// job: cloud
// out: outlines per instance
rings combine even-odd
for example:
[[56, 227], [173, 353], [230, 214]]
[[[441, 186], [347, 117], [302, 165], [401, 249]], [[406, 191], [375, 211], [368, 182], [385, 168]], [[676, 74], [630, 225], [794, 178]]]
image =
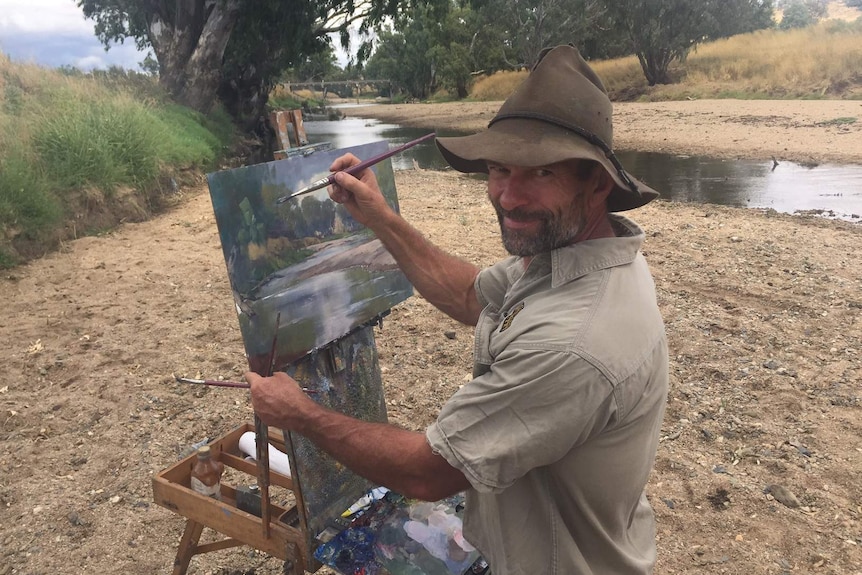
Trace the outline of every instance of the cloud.
[[33, 63], [48, 67], [73, 66], [86, 70], [116, 66], [138, 70], [138, 63], [144, 59], [146, 52], [139, 52], [131, 38], [123, 44], [112, 45], [107, 53], [94, 33], [94, 22], [85, 19], [81, 10], [73, 0], [0, 0], [0, 50], [15, 61]]

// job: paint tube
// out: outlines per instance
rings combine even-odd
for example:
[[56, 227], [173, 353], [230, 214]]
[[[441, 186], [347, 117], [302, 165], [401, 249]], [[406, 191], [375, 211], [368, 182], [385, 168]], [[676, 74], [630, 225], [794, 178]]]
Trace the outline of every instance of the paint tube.
[[[290, 477], [291, 475], [289, 459], [287, 455], [274, 447], [268, 443], [268, 448], [270, 469], [286, 476]], [[247, 457], [253, 460], [256, 458], [256, 440], [254, 432], [249, 431], [242, 434], [238, 442], [239, 448]]]
[[342, 517], [348, 517], [369, 506], [373, 502], [383, 498], [389, 490], [384, 487], [378, 487], [373, 489], [354, 503], [346, 511], [342, 513]]

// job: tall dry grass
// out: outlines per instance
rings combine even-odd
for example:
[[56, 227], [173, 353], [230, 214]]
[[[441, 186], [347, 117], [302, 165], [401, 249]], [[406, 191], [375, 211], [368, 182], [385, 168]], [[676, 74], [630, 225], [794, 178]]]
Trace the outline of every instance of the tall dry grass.
[[[862, 98], [862, 18], [853, 22], [830, 20], [808, 28], [785, 31], [765, 30], [702, 44], [692, 51], [684, 62], [672, 64], [671, 73], [676, 82], [669, 85], [648, 86], [637, 58], [633, 56], [618, 59], [592, 62], [593, 67], [602, 79], [612, 98], [619, 100], [641, 99], [654, 100], [719, 97], [752, 98]], [[527, 72], [500, 72], [491, 76], [478, 79], [471, 89], [470, 98], [476, 100], [504, 100], [525, 76]]]

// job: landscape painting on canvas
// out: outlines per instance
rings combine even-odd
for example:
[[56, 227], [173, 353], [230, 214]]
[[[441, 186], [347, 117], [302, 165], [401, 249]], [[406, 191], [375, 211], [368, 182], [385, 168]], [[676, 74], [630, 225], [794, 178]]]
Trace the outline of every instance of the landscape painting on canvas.
[[[266, 372], [278, 317], [278, 334], [273, 365], [278, 369], [372, 321], [412, 295], [412, 287], [374, 234], [351, 217], [345, 208], [329, 199], [326, 188], [278, 204], [276, 200], [328, 175], [331, 162], [348, 151], [363, 160], [389, 150], [387, 142], [376, 142], [346, 149], [318, 151], [306, 157], [300, 156], [208, 174], [208, 184], [250, 368], [258, 372]], [[384, 160], [373, 167], [381, 189], [389, 204], [397, 211], [398, 205], [391, 161]]]

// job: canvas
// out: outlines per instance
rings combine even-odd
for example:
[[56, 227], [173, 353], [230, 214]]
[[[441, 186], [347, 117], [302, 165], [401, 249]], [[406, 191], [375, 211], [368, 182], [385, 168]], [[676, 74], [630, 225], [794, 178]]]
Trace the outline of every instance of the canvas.
[[[270, 354], [277, 317], [279, 321], [274, 366], [279, 369], [372, 321], [412, 294], [412, 287], [383, 246], [369, 230], [354, 220], [344, 207], [331, 201], [325, 189], [277, 205], [277, 199], [328, 175], [332, 161], [348, 151], [362, 159], [388, 151], [388, 144], [382, 141], [344, 149], [317, 151], [306, 157], [301, 156], [209, 174], [208, 181], [219, 234], [250, 368], [260, 373], [267, 371], [266, 360]], [[393, 209], [399, 210], [391, 161], [387, 160], [373, 166], [381, 189]]]

